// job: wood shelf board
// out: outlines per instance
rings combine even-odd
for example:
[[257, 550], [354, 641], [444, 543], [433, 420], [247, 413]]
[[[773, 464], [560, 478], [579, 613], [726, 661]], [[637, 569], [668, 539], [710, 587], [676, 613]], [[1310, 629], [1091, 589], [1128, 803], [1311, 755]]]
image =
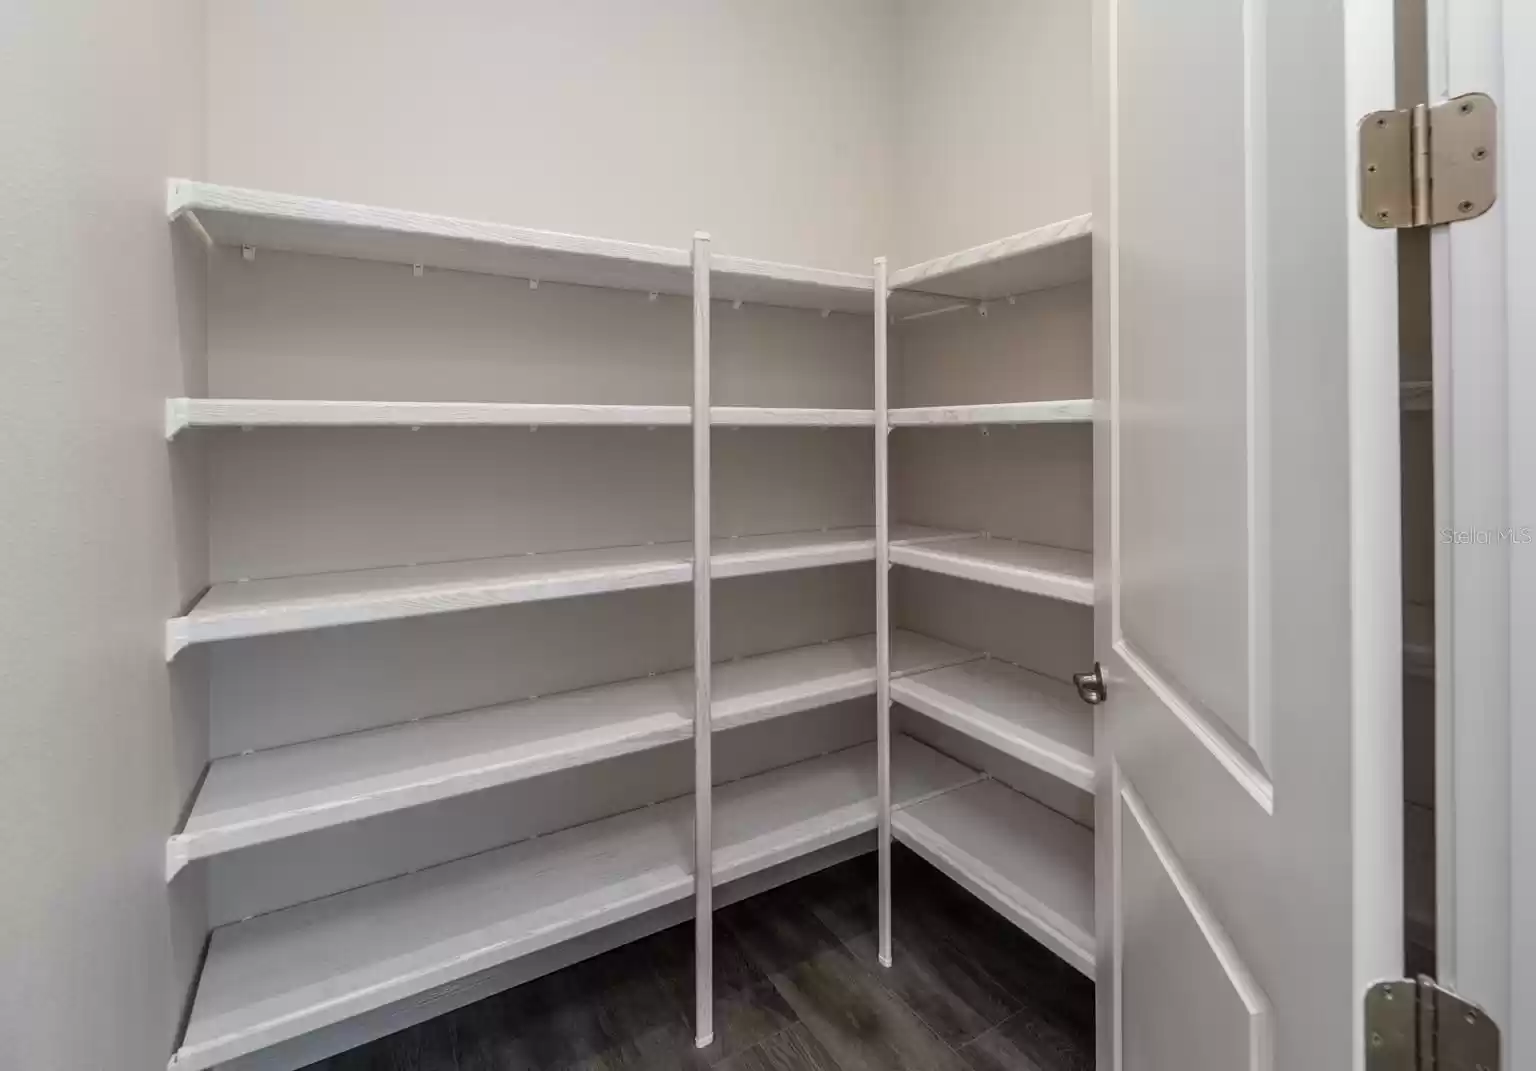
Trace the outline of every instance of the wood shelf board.
[[[692, 423], [691, 409], [685, 405], [629, 405], [603, 404], [254, 399], [228, 398], [172, 398], [167, 401], [167, 438], [189, 429], [243, 427], [381, 427], [550, 426], [639, 427], [687, 426]], [[716, 406], [711, 411], [711, 424], [723, 427], [848, 427], [873, 426], [874, 414], [872, 409], [794, 407]]]
[[[688, 670], [416, 720], [416, 721], [214, 760], [182, 831], [167, 841], [168, 880], [191, 861], [690, 738], [693, 732], [693, 681]], [[861, 636], [716, 664], [712, 718], [716, 729], [730, 728], [875, 693], [874, 636]], [[920, 672], [975, 657], [971, 652], [917, 634], [898, 631], [892, 637], [893, 674]]]
[[392, 427], [495, 426], [674, 426], [691, 424], [691, 411], [686, 405], [636, 405], [529, 403], [249, 399], [231, 398], [172, 398], [167, 402], [167, 436], [172, 437], [186, 429], [241, 427]]
[[[167, 213], [173, 219], [189, 214], [214, 244], [368, 260], [553, 282], [678, 295], [693, 293], [690, 250], [517, 227], [503, 224], [177, 179], [168, 182]], [[711, 290], [716, 299], [871, 315], [873, 308], [873, 276], [717, 254], [712, 257]]]
[[[167, 621], [167, 658], [171, 658], [188, 645], [200, 643], [689, 582], [692, 578], [691, 544], [679, 542], [645, 546], [566, 551], [424, 565], [402, 566], [214, 584], [186, 615]], [[874, 528], [849, 528], [716, 539], [711, 572], [720, 579], [874, 559]], [[948, 538], [953, 534], [910, 527], [905, 530], [915, 540]]]
[[[714, 881], [718, 886], [876, 828], [878, 821], [878, 787], [875, 743], [871, 742], [721, 785], [714, 789]], [[892, 801], [916, 803], [976, 781], [982, 775], [911, 738], [898, 734], [892, 741]]]
[[990, 778], [913, 805], [898, 806], [892, 818], [893, 835], [1089, 977], [1095, 976], [1094, 890], [1094, 832]]
[[989, 301], [1091, 278], [1091, 214], [1083, 214], [891, 272], [888, 283], [893, 291], [917, 291], [924, 294], [976, 301]]
[[711, 257], [711, 296], [713, 300], [743, 301], [748, 303], [873, 315], [873, 276], [752, 259], [717, 253]]
[[900, 427], [989, 425], [1088, 422], [1093, 419], [1093, 399], [1070, 399], [1064, 400], [966, 405], [897, 408], [889, 411], [889, 424]]
[[711, 423], [718, 427], [872, 427], [874, 423], [873, 409], [788, 407], [716, 406], [711, 410]]
[[[175, 1071], [200, 1071], [689, 897], [692, 891], [692, 799], [683, 797], [218, 928], [213, 932], [184, 1040], [168, 1066]], [[875, 747], [865, 744], [716, 787], [714, 881], [721, 884], [874, 829], [877, 818]], [[908, 738], [892, 742], [897, 799], [919, 801], [975, 780], [974, 772]]]
[[503, 224], [177, 179], [168, 182], [168, 214], [172, 219], [190, 213], [215, 244], [378, 261], [555, 282], [682, 295], [692, 294], [690, 255], [687, 250], [523, 228]]
[[[713, 673], [713, 726], [717, 731], [731, 728], [876, 693], [875, 637], [871, 634], [716, 664]], [[891, 664], [893, 678], [951, 665], [979, 657], [973, 652], [912, 632], [893, 629], [891, 640]]]
[[1091, 606], [1094, 599], [1091, 553], [985, 536], [956, 535], [947, 539], [933, 539], [920, 545], [893, 542], [890, 555], [891, 563]]
[[1072, 686], [995, 659], [983, 658], [894, 680], [891, 687], [892, 699], [1083, 790], [1093, 791], [1095, 775], [1092, 711], [1077, 695]]
[[692, 573], [690, 544], [671, 544], [570, 551], [422, 565], [397, 566], [332, 573], [215, 584], [185, 616], [167, 622], [168, 658], [188, 644], [448, 612], [515, 603], [689, 582]]

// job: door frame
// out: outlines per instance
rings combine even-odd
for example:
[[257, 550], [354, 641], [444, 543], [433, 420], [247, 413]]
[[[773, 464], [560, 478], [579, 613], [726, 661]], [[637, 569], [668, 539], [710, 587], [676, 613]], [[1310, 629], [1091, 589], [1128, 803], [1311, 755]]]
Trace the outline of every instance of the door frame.
[[[1536, 939], [1536, 824], [1514, 810], [1514, 771], [1536, 772], [1536, 727], [1513, 713], [1536, 689], [1529, 653], [1536, 642], [1536, 549], [1500, 539], [1498, 533], [1536, 525], [1536, 433], [1528, 424], [1536, 405], [1536, 371], [1529, 366], [1536, 340], [1536, 314], [1528, 305], [1536, 283], [1536, 225], [1530, 210], [1536, 140], [1532, 120], [1536, 81], [1528, 60], [1536, 43], [1536, 16], [1527, 0], [1426, 0], [1429, 103], [1472, 91], [1489, 93], [1500, 107], [1499, 197], [1479, 219], [1434, 228], [1431, 238], [1434, 391], [1437, 950], [1437, 979], [1484, 1008], [1503, 1027], [1505, 1068], [1536, 1060], [1536, 1036], [1515, 1040], [1517, 996], [1528, 1005], [1536, 994], [1536, 966], [1511, 951]], [[1456, 543], [1447, 532], [1492, 533], [1487, 542]]]

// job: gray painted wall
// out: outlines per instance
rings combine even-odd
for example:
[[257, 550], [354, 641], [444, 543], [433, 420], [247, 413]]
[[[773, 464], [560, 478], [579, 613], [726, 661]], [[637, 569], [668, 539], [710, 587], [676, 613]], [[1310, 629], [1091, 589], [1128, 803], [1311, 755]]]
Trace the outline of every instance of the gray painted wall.
[[203, 936], [201, 890], [194, 880], [166, 893], [162, 846], [207, 751], [204, 711], [196, 658], [170, 676], [163, 658], [163, 620], [202, 584], [206, 565], [194, 461], [173, 467], [162, 436], [163, 398], [189, 388], [183, 370], [201, 363], [201, 251], [175, 248], [163, 216], [166, 174], [202, 171], [204, 40], [202, 8], [195, 0], [18, 1], [0, 5], [0, 99], [6, 112], [0, 144], [0, 347], [6, 376], [0, 395], [0, 727], [0, 1065], [30, 1071], [147, 1071], [164, 1065]]

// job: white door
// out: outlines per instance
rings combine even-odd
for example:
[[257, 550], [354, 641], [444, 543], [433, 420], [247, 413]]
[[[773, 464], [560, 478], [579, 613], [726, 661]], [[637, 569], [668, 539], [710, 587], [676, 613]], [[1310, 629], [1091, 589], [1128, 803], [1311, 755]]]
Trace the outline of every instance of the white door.
[[1394, 106], [1392, 0], [1096, 0], [1099, 162], [1094, 196], [1096, 396], [1096, 647], [1109, 692], [1098, 718], [1100, 1068], [1130, 1071], [1327, 1071], [1363, 1067], [1362, 996], [1369, 982], [1402, 972], [1400, 665], [1401, 659], [1395, 234], [1366, 228], [1355, 216], [1354, 126], [1363, 113]]

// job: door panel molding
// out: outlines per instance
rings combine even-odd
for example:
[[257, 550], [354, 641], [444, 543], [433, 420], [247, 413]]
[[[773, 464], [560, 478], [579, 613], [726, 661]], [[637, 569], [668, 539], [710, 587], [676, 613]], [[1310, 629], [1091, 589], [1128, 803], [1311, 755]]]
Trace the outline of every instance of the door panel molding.
[[1231, 738], [1229, 729], [1186, 698], [1177, 687], [1163, 678], [1132, 645], [1122, 638], [1115, 643], [1113, 649], [1123, 660], [1128, 670], [1135, 674], [1153, 695], [1167, 707], [1204, 750], [1208, 751], [1245, 792], [1270, 816], [1274, 810], [1274, 789], [1272, 780], [1246, 745]]
[[1201, 1066], [1224, 1067], [1239, 1071], [1272, 1071], [1274, 1056], [1272, 1005], [1224, 928], [1199, 893], [1131, 783], [1120, 771], [1117, 777], [1119, 806], [1116, 867], [1129, 879], [1117, 884], [1123, 889], [1137, 889], [1137, 902], [1119, 904], [1115, 956], [1117, 981], [1128, 972], [1134, 985], [1151, 986], [1175, 964], [1178, 968], [1178, 979], [1162, 978], [1168, 985], [1167, 1000], [1138, 1020], [1136, 1007], [1121, 1009], [1131, 1020], [1120, 1025], [1124, 1071], [1168, 1071], [1184, 1064], [1192, 1037], [1199, 1039]]

